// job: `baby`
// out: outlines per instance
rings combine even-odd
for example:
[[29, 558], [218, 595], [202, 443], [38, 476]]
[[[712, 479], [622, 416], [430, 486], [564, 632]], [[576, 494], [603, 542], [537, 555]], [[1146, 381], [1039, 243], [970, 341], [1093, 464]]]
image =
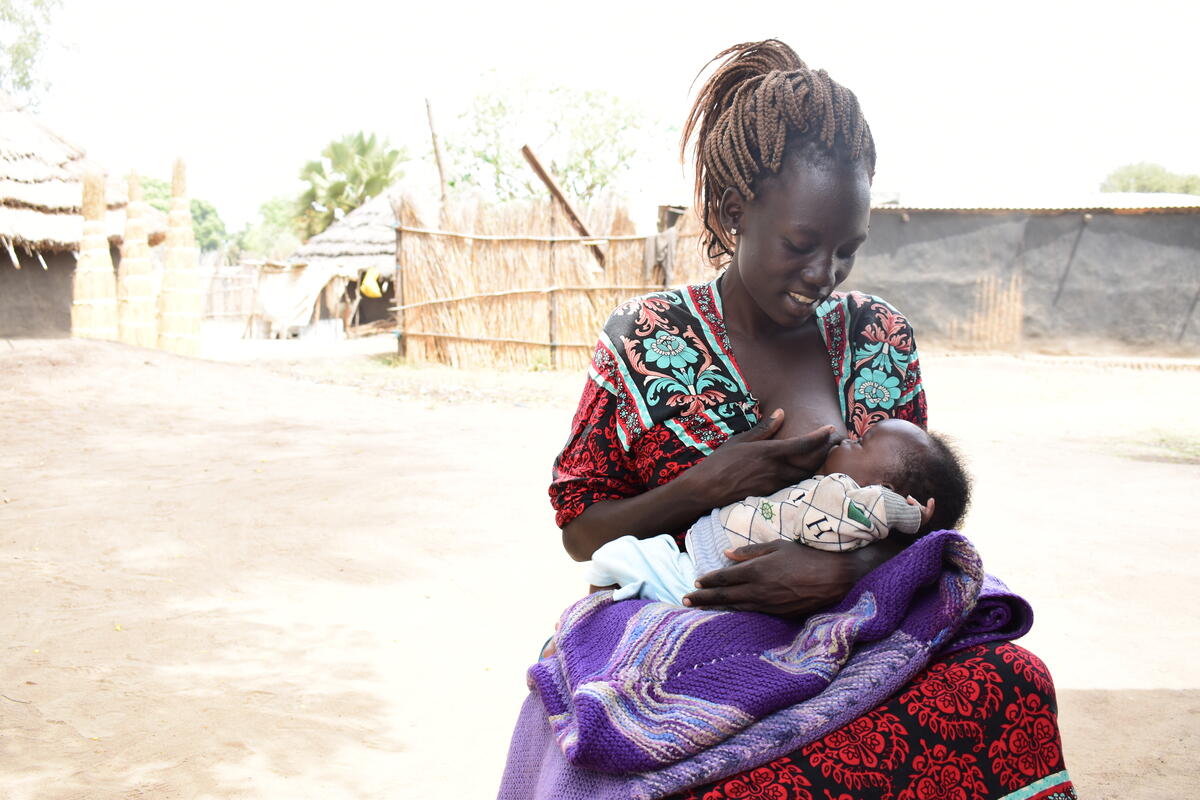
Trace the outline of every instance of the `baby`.
[[765, 497], [750, 497], [715, 510], [695, 523], [686, 534], [687, 553], [681, 553], [670, 534], [643, 539], [625, 535], [597, 549], [586, 572], [593, 587], [617, 585], [616, 599], [639, 597], [680, 605], [683, 596], [694, 590], [697, 576], [736, 563], [723, 554], [725, 550], [782, 538], [823, 550], [850, 551], [887, 537], [892, 529], [915, 535], [957, 526], [969, 502], [970, 482], [958, 457], [944, 439], [904, 420], [890, 419], [875, 424], [857, 441], [847, 439], [831, 449], [818, 475]]

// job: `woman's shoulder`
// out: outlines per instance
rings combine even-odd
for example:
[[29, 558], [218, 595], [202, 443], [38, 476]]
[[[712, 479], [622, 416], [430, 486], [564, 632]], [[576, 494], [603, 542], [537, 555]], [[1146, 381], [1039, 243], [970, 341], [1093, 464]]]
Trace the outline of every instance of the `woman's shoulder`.
[[876, 295], [856, 290], [832, 293], [826, 302], [826, 306], [835, 306], [843, 308], [853, 314], [870, 313], [878, 313], [882, 310], [901, 317], [905, 316], [889, 301]]
[[703, 283], [648, 293], [624, 301], [613, 310], [604, 325], [602, 337], [614, 343], [627, 339], [653, 337], [660, 331], [675, 333], [717, 314], [717, 299], [711, 283]]
[[912, 336], [912, 327], [907, 317], [887, 300], [872, 294], [858, 291], [834, 292], [817, 312], [827, 325], [841, 323], [848, 334], [854, 335], [871, 328], [880, 328], [894, 334], [902, 332]]

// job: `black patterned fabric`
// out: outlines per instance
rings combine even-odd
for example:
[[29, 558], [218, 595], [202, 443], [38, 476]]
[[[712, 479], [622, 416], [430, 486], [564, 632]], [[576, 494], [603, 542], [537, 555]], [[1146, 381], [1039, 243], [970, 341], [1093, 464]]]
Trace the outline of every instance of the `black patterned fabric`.
[[717, 783], [675, 796], [672, 800], [1015, 800], [1075, 800], [1076, 795], [1063, 762], [1052, 679], [1042, 661], [1020, 646], [1007, 642], [972, 647], [948, 656], [930, 666], [890, 701], [796, 752]]

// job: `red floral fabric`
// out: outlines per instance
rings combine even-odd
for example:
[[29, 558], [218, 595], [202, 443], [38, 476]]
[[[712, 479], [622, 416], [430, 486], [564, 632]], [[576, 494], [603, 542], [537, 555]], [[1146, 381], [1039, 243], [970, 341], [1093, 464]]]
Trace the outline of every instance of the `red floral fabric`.
[[984, 644], [944, 657], [915, 678], [904, 691], [876, 709], [791, 754], [722, 781], [675, 796], [672, 800], [725, 800], [733, 798], [769, 798], [773, 800], [984, 800], [1001, 797], [1075, 799], [1076, 795], [1063, 762], [1053, 687], [1042, 688], [1049, 675], [1038, 657], [1012, 643]]

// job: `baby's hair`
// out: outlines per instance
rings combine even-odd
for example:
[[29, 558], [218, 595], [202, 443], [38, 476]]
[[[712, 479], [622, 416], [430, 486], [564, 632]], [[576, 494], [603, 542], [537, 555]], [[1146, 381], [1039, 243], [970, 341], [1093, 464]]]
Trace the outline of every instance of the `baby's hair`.
[[681, 139], [681, 158], [686, 158], [686, 147], [694, 132], [696, 136], [695, 158], [696, 180], [696, 207], [704, 224], [703, 242], [708, 259], [714, 263], [732, 254], [733, 242], [719, 222], [718, 205], [725, 188], [734, 187], [750, 202], [755, 197], [755, 183], [765, 175], [779, 173], [786, 153], [814, 160], [831, 157], [848, 161], [861, 161], [873, 179], [875, 164], [875, 147], [871, 133], [854, 93], [832, 80], [824, 70], [811, 70], [786, 43], [771, 39], [735, 45], [718, 54], [709, 64], [729, 58], [718, 66], [702, 87], [688, 117]]
[[971, 489], [971, 480], [965, 469], [961, 455], [945, 436], [928, 431], [929, 447], [912, 451], [906, 456], [900, 479], [892, 482], [898, 494], [911, 496], [923, 504], [931, 498], [935, 501], [934, 512], [930, 520], [920, 529], [919, 534], [946, 529], [955, 529], [961, 522], [970, 503]]

